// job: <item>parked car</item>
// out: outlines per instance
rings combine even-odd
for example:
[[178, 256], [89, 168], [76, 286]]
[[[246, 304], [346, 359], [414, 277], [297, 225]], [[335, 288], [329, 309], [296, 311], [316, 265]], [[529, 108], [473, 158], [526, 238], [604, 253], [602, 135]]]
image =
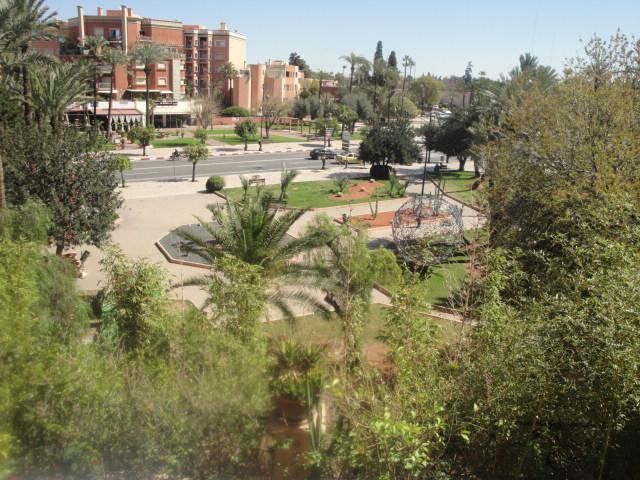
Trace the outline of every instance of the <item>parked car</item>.
[[321, 155], [325, 155], [325, 158], [330, 159], [335, 159], [337, 155], [337, 152], [333, 150], [326, 148], [316, 148], [310, 151], [310, 158], [316, 160], [320, 159]]
[[358, 157], [355, 153], [349, 152], [343, 152], [345, 153], [341, 153], [336, 156], [337, 163], [344, 164], [359, 164], [363, 163]]

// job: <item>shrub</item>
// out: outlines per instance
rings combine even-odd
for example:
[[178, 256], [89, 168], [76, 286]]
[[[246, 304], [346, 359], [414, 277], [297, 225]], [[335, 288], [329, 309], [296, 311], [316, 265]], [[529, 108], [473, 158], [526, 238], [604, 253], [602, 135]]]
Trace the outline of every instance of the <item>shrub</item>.
[[209, 194], [217, 191], [221, 191], [225, 186], [225, 181], [223, 177], [217, 176], [212, 176], [207, 179], [206, 184], [206, 190]]
[[346, 176], [341, 176], [334, 179], [335, 194], [336, 193], [344, 193], [345, 190], [347, 190], [351, 182], [351, 180]]
[[247, 117], [251, 116], [250, 111], [242, 107], [236, 106], [230, 106], [232, 107], [225, 108], [222, 112], [222, 116], [229, 117]]

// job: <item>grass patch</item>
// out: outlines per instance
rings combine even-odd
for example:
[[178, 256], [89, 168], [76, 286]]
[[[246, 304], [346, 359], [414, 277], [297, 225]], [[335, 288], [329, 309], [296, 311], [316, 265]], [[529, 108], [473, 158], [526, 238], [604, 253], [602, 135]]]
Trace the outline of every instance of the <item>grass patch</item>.
[[434, 266], [425, 280], [423, 280], [424, 288], [424, 301], [432, 305], [449, 306], [449, 297], [451, 293], [461, 286], [466, 274], [466, 265], [467, 257], [464, 253], [451, 258], [445, 263]]
[[101, 149], [103, 151], [115, 151], [116, 149], [116, 145], [112, 143], [107, 143], [103, 145], [102, 144]]
[[[335, 188], [334, 182], [329, 180], [321, 181], [297, 182], [290, 185], [288, 191], [288, 206], [296, 208], [318, 208], [363, 203], [367, 203], [367, 198], [363, 198], [354, 200], [340, 199], [334, 199], [330, 198]], [[224, 189], [223, 193], [232, 200], [239, 201], [242, 197], [242, 187]], [[267, 185], [263, 191], [268, 191], [272, 193], [277, 197], [280, 192], [280, 185]], [[378, 197], [381, 200], [392, 198], [385, 194]], [[369, 180], [361, 180], [353, 183], [360, 184]], [[388, 181], [380, 181], [387, 187], [388, 187]], [[249, 192], [255, 192], [254, 188]]]
[[[296, 318], [294, 322], [283, 320], [264, 323], [260, 325], [261, 330], [269, 336], [282, 336], [316, 344], [325, 344], [331, 347], [338, 347], [341, 342], [341, 327], [338, 318], [328, 320], [318, 315], [310, 315]], [[376, 341], [384, 326], [385, 314], [389, 307], [373, 303], [370, 308], [369, 318], [364, 322], [361, 339], [363, 348]], [[434, 318], [430, 320], [441, 327], [442, 342], [446, 342], [456, 337], [460, 327], [456, 324]]]
[[478, 192], [470, 189], [476, 179], [474, 173], [465, 171], [461, 172], [457, 171], [450, 171], [440, 173], [434, 176], [434, 180], [438, 181], [441, 177], [444, 182], [444, 191], [452, 197], [473, 205], [474, 204], [478, 203]]
[[178, 138], [174, 139], [154, 139], [151, 143], [153, 147], [158, 148], [170, 148], [183, 147], [199, 143], [199, 140], [191, 138]]

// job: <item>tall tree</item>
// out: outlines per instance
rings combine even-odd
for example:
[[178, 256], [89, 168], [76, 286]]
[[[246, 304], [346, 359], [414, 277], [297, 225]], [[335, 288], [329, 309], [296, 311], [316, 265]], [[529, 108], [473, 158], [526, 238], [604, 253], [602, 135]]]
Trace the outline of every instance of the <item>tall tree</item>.
[[232, 104], [232, 80], [238, 76], [238, 71], [232, 62], [225, 62], [220, 68], [219, 72], [220, 72], [225, 80], [225, 92], [227, 106]]
[[93, 125], [94, 131], [98, 130], [97, 114], [98, 92], [98, 79], [101, 75], [100, 68], [102, 66], [104, 59], [104, 50], [109, 46], [109, 42], [103, 37], [89, 36], [84, 39], [84, 49], [88, 51], [92, 61], [91, 68], [92, 72], [93, 100]]
[[114, 81], [116, 74], [117, 67], [125, 66], [130, 62], [127, 54], [119, 48], [114, 48], [110, 47], [103, 50], [103, 54], [104, 62], [110, 66], [110, 91], [108, 103], [106, 138], [110, 140], [112, 117], [112, 111], [114, 87]]
[[382, 41], [378, 41], [376, 47], [375, 53], [374, 54], [373, 61], [374, 65], [377, 61], [381, 60], [384, 60], [383, 53], [383, 48]]
[[423, 112], [432, 105], [437, 104], [441, 97], [441, 93], [444, 87], [441, 82], [430, 76], [425, 76], [424, 75], [413, 80], [409, 88], [409, 96]]
[[292, 65], [298, 66], [300, 71], [304, 72], [305, 77], [310, 76], [311, 72], [310, 68], [306, 61], [296, 52], [292, 52], [289, 56], [289, 64]]
[[142, 64], [145, 75], [145, 117], [146, 125], [150, 126], [150, 117], [149, 112], [150, 108], [149, 89], [150, 91], [149, 81], [153, 65], [163, 60], [167, 54], [165, 47], [153, 42], [141, 41], [135, 45], [132, 56], [134, 61], [138, 64]]
[[355, 73], [357, 67], [363, 68], [370, 69], [370, 63], [364, 56], [356, 54], [352, 52], [347, 55], [342, 56], [339, 58], [349, 63], [350, 73], [349, 92], [351, 92], [353, 86]]
[[45, 124], [42, 128], [22, 127], [10, 133], [4, 132], [4, 136], [12, 135], [11, 143], [3, 139], [5, 157], [9, 159], [6, 172], [8, 189], [7, 196], [13, 205], [23, 204], [28, 199], [39, 199], [49, 209], [53, 223], [49, 232], [56, 245], [56, 253], [60, 254], [69, 246], [87, 244], [100, 245], [109, 239], [116, 217], [116, 212], [122, 202], [116, 189], [118, 183], [109, 154], [98, 150], [98, 143], [95, 136], [69, 129], [53, 130]]
[[392, 50], [389, 56], [388, 60], [387, 64], [388, 62], [389, 67], [394, 68], [394, 69], [397, 68], [398, 62], [397, 61], [396, 52], [393, 50]]
[[[7, 0], [0, 5], [0, 16], [3, 20], [2, 27], [2, 41], [4, 48], [11, 51], [25, 59], [33, 41], [40, 40], [49, 40], [53, 38], [57, 29], [55, 22], [56, 12], [51, 12], [43, 0]], [[31, 112], [29, 102], [30, 95], [29, 90], [29, 62], [23, 60], [20, 67], [22, 87], [22, 99], [25, 118], [28, 122]]]
[[34, 107], [36, 119], [48, 121], [56, 131], [61, 131], [63, 123], [65, 111], [70, 104], [88, 99], [90, 72], [83, 63], [58, 63], [33, 75], [30, 79], [31, 98], [30, 103]]

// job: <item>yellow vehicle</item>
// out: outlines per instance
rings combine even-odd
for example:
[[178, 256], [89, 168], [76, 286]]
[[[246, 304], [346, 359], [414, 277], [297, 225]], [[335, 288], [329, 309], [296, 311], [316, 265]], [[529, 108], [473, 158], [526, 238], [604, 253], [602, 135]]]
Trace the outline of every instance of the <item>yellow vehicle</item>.
[[361, 164], [363, 163], [358, 157], [355, 153], [349, 152], [343, 153], [345, 152], [338, 154], [336, 157], [336, 162], [340, 164], [346, 164], [344, 165], [353, 164]]

